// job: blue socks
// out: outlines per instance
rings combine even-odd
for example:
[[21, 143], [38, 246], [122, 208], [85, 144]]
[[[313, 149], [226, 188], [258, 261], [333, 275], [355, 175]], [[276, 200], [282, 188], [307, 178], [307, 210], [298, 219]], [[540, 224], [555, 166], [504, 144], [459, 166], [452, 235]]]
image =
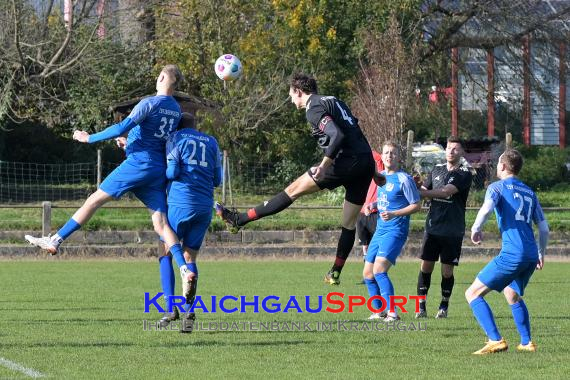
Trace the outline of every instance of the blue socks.
[[530, 319], [528, 311], [526, 305], [521, 298], [520, 301], [512, 305], [510, 305], [514, 321], [518, 331], [521, 337], [521, 344], [526, 345], [530, 342], [531, 338], [530, 333]]
[[63, 227], [62, 227], [58, 230], [57, 235], [63, 240], [67, 239], [70, 235], [76, 231], [81, 228], [81, 225], [76, 222], [73, 218], [70, 218], [64, 225]]
[[172, 256], [161, 256], [159, 259], [160, 278], [163, 292], [166, 303], [166, 312], [172, 312], [171, 305], [171, 298], [174, 294], [175, 278], [174, 271], [172, 265]]
[[198, 277], [198, 271], [197, 264], [195, 263], [188, 263], [187, 266], [190, 271], [194, 273], [195, 273], [196, 277]]
[[471, 308], [476, 319], [490, 340], [499, 341], [501, 337], [495, 322], [492, 311], [486, 301], [482, 297], [478, 297], [469, 304]]
[[389, 313], [395, 313], [396, 310], [390, 312], [391, 303], [390, 296], [394, 296], [394, 288], [392, 283], [388, 276], [388, 274], [384, 272], [385, 273], [378, 273], [374, 275], [378, 286], [380, 288], [382, 297], [386, 300], [386, 311]]
[[[375, 279], [370, 279], [364, 278], [364, 282], [367, 287], [369, 296], [371, 297], [375, 296], [379, 296], [381, 295], [379, 286], [378, 285]], [[376, 309], [380, 309], [382, 305], [381, 301], [378, 299], [376, 299], [372, 301], [372, 307]]]
[[174, 258], [179, 268], [187, 264], [184, 258], [183, 251], [183, 250], [180, 243], [175, 244], [169, 248], [169, 250]]

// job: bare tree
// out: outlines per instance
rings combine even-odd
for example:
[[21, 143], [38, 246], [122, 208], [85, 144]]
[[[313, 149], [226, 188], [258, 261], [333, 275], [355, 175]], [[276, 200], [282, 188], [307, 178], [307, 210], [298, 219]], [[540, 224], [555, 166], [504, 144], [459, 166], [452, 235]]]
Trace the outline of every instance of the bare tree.
[[[140, 4], [134, 4], [131, 0], [118, 11], [112, 8], [111, 2], [103, 0], [74, 0], [34, 2], [26, 0], [12, 0], [0, 3], [0, 71], [0, 121], [7, 118], [15, 122], [26, 120], [39, 120], [50, 126], [74, 122], [69, 120], [71, 106], [79, 110], [78, 99], [83, 99], [85, 112], [97, 113], [90, 108], [104, 109], [109, 105], [101, 106], [98, 98], [108, 96], [109, 91], [102, 88], [97, 94], [97, 84], [101, 82], [103, 76], [112, 71], [110, 67], [116, 65], [116, 75], [129, 64], [133, 64], [137, 57], [133, 50], [120, 48], [120, 31], [115, 24], [117, 13], [123, 12], [129, 15], [140, 11]], [[141, 14], [139, 22], [148, 25], [147, 14]], [[145, 44], [140, 44], [137, 49], [142, 50]], [[138, 20], [134, 14], [128, 17]], [[93, 119], [101, 118], [94, 115]], [[121, 83], [122, 77], [116, 83]]]
[[449, 1], [439, 0], [430, 0], [425, 3], [422, 15], [419, 20], [420, 24], [415, 26], [421, 28], [427, 43], [422, 49], [421, 54], [422, 61], [437, 52], [446, 51], [452, 47], [492, 48], [516, 43], [520, 44], [526, 36], [532, 34], [539, 39], [568, 41], [570, 34], [570, 1], [564, 0], [517, 0], [509, 1], [483, 0]]
[[415, 45], [405, 46], [401, 36], [401, 28], [395, 16], [392, 16], [385, 32], [381, 33], [367, 31], [364, 37], [366, 58], [360, 61], [360, 71], [357, 79], [352, 89], [354, 95], [352, 99], [351, 108], [359, 120], [359, 124], [374, 149], [380, 149], [382, 144], [386, 140], [392, 140], [401, 144], [405, 128], [406, 115], [413, 99], [416, 67], [418, 62]]
[[[552, 65], [552, 52], [558, 50], [559, 45], [570, 43], [570, 0], [517, 0], [509, 1], [483, 0], [450, 1], [438, 0], [429, 0], [424, 3], [420, 17], [409, 27], [417, 32], [421, 31], [425, 43], [420, 46], [420, 63], [425, 66], [437, 55], [446, 54], [454, 47], [471, 49], [460, 56], [458, 64], [464, 75], [476, 86], [485, 92], [487, 84], [484, 77], [473, 76], [471, 72], [465, 68], [465, 63], [477, 55], [485, 56], [486, 52], [499, 48], [501, 55], [496, 57], [496, 65], [501, 65], [508, 70], [510, 78], [504, 84], [510, 88], [503, 88], [508, 93], [517, 93], [511, 89], [520, 86], [523, 77], [522, 48], [525, 39], [531, 40], [531, 45], [539, 47], [531, 52], [536, 59], [533, 63], [540, 71], [556, 77], [558, 72], [558, 65]], [[544, 96], [548, 96], [541, 79], [531, 73], [532, 86]], [[480, 49], [479, 53], [471, 50]]]

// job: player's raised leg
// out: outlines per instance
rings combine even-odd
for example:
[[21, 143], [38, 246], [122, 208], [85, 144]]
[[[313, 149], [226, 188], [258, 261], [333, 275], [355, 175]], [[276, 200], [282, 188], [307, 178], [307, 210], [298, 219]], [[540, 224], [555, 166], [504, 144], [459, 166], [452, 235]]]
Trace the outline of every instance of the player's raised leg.
[[37, 238], [30, 235], [25, 235], [25, 239], [31, 244], [39, 247], [47, 251], [52, 255], [56, 255], [60, 245], [73, 233], [79, 229], [92, 217], [96, 210], [109, 201], [113, 199], [113, 197], [101, 189], [94, 192], [65, 224], [58, 230], [56, 234], [50, 237], [41, 237]]
[[216, 202], [215, 206], [216, 214], [224, 220], [232, 233], [236, 233], [242, 227], [248, 223], [258, 219], [278, 213], [289, 207], [295, 200], [304, 195], [310, 194], [319, 191], [320, 189], [308, 173], [304, 173], [292, 183], [283, 191], [279, 193], [272, 198], [243, 213], [228, 209], [223, 204]]
[[476, 319], [488, 338], [488, 340], [485, 346], [472, 354], [481, 355], [505, 351], [508, 349], [508, 345], [499, 332], [492, 311], [483, 297], [492, 290], [484, 284], [477, 277], [472, 285], [465, 291], [465, 296], [469, 304]]

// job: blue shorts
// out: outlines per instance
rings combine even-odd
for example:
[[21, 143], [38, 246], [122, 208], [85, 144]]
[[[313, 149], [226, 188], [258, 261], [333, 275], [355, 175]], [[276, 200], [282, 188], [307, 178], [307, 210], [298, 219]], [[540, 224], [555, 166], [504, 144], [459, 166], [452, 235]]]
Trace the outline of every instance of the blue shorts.
[[400, 253], [407, 239], [407, 234], [396, 234], [393, 232], [382, 232], [377, 230], [377, 231], [373, 236], [368, 248], [365, 260], [370, 263], [374, 263], [376, 257], [384, 257], [394, 265], [396, 264], [396, 260]]
[[167, 212], [166, 197], [166, 184], [165, 167], [160, 165], [152, 166], [145, 164], [140, 164], [133, 160], [127, 159], [109, 174], [101, 184], [100, 189], [106, 193], [116, 198], [120, 198], [126, 192], [130, 191], [150, 209], [154, 211]]
[[209, 226], [212, 218], [212, 209], [202, 210], [197, 210], [189, 208], [174, 207], [170, 206], [168, 210], [168, 222], [184, 246], [194, 250], [199, 250]]
[[481, 282], [489, 288], [501, 292], [507, 286], [511, 287], [519, 296], [523, 296], [525, 288], [536, 268], [536, 261], [532, 262], [514, 262], [504, 257], [501, 253], [486, 265], [479, 273], [477, 277]]

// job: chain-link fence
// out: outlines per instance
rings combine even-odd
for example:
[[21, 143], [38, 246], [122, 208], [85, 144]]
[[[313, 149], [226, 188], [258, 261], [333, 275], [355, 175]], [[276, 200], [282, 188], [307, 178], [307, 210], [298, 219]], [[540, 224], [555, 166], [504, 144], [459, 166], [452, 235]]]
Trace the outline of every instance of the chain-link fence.
[[[120, 163], [100, 162], [95, 161], [83, 163], [49, 164], [10, 162], [0, 161], [0, 204], [31, 203], [45, 201], [76, 201], [83, 200], [96, 189], [98, 178], [104, 178]], [[308, 168], [291, 161], [265, 162], [253, 159], [234, 159], [230, 156], [226, 156], [226, 174], [222, 192], [235, 198], [237, 194], [270, 195], [282, 190]], [[473, 189], [483, 189], [489, 181], [494, 180], [496, 158], [491, 153], [468, 155], [470, 169], [474, 175]], [[445, 162], [445, 155], [440, 152], [436, 154], [425, 154], [415, 155], [411, 171], [426, 175], [436, 164]], [[237, 203], [240, 199], [234, 199]]]

